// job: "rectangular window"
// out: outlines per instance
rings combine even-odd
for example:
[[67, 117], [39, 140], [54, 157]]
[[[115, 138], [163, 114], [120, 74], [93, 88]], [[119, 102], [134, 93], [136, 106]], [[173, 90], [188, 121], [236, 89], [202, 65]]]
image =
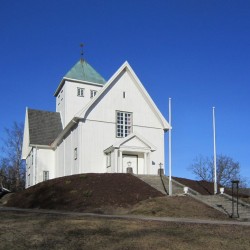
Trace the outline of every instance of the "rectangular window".
[[77, 96], [84, 97], [84, 88], [77, 88]]
[[126, 112], [117, 111], [116, 116], [116, 136], [119, 137], [125, 137], [129, 135], [132, 131], [132, 113]]
[[97, 91], [95, 90], [90, 90], [90, 98], [92, 98], [96, 95]]
[[49, 171], [43, 171], [43, 181], [49, 180]]
[[75, 148], [74, 151], [74, 160], [77, 160], [77, 148]]

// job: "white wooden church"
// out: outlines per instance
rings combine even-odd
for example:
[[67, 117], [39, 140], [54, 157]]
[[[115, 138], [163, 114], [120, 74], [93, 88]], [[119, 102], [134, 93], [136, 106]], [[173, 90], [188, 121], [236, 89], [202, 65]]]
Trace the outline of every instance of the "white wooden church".
[[56, 101], [56, 112], [52, 112], [27, 108], [26, 110], [22, 156], [26, 161], [26, 188], [46, 180], [58, 177], [82, 173], [125, 173], [157, 175], [160, 163], [164, 164], [164, 133], [171, 128], [145, 89], [128, 62], [124, 63], [107, 82], [82, 58], [73, 67], [62, 79], [54, 94]]

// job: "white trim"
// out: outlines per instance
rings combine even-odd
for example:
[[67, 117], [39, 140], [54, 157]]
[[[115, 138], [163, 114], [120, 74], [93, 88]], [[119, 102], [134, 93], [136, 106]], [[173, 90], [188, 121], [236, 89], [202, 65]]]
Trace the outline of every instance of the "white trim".
[[26, 107], [25, 116], [24, 130], [23, 134], [22, 149], [22, 159], [26, 159], [28, 156], [31, 149], [30, 147], [30, 143], [29, 126], [28, 109], [28, 107]]
[[[97, 122], [111, 124], [116, 124], [116, 122], [107, 121], [101, 120], [89, 119], [85, 119], [86, 121], [93, 122]], [[133, 121], [133, 128], [136, 127], [142, 128], [157, 129], [161, 129], [163, 128], [155, 127], [148, 126], [138, 125], [134, 124], [134, 119]], [[129, 112], [132, 113], [134, 112]], [[80, 119], [79, 117], [78, 119]]]
[[121, 150], [119, 150], [120, 154], [119, 155], [119, 165], [118, 172], [119, 174], [119, 169], [122, 174], [123, 172], [123, 151]]
[[144, 163], [143, 174], [147, 174], [147, 170], [148, 166], [147, 168], [148, 162], [148, 156], [147, 158], [148, 154], [149, 153], [144, 152], [144, 161], [143, 165]]
[[30, 144], [30, 147], [36, 147], [40, 149], [49, 149], [53, 150], [53, 147], [48, 145], [44, 145], [34, 144]]
[[117, 174], [118, 172], [118, 149], [114, 149], [114, 170]]

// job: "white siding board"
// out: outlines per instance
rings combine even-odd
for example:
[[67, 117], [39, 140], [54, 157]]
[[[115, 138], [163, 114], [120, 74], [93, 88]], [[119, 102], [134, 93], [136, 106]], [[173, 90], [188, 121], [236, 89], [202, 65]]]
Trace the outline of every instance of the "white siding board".
[[64, 169], [64, 175], [71, 175], [72, 171], [73, 159], [74, 158], [73, 154], [74, 150], [71, 143], [72, 143], [72, 137], [71, 133], [68, 134], [70, 135], [66, 137], [64, 141], [65, 147], [64, 158], [65, 156]]
[[57, 150], [57, 157], [56, 172], [55, 177], [59, 177], [64, 176], [64, 145], [63, 140], [59, 146], [58, 145], [56, 152]]

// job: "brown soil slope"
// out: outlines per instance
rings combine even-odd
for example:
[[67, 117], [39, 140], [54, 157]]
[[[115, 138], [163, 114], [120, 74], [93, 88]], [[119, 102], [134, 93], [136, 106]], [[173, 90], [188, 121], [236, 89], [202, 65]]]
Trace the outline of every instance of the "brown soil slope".
[[19, 193], [13, 194], [7, 204], [7, 206], [26, 208], [35, 208], [52, 209], [76, 211], [93, 211], [94, 207], [98, 213], [98, 208], [111, 207], [115, 209], [118, 208], [126, 208], [141, 201], [151, 198], [164, 196], [164, 195], [147, 184], [130, 174], [81, 174], [79, 175], [75, 175], [53, 179], [45, 182], [40, 183]]

